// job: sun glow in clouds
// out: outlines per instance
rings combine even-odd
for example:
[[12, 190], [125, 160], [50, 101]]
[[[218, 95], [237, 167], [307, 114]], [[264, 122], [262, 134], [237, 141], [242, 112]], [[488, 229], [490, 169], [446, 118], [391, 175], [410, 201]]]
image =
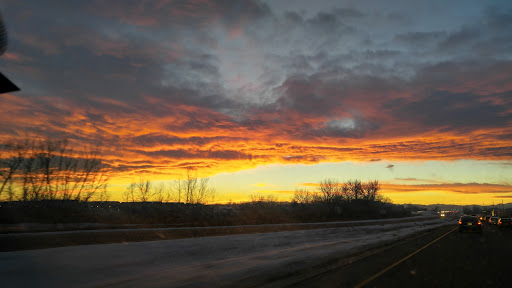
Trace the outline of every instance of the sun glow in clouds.
[[0, 65], [21, 88], [19, 92], [0, 95], [3, 111], [0, 115], [0, 142], [34, 137], [68, 140], [75, 146], [99, 146], [113, 184], [119, 190], [137, 174], [156, 180], [174, 180], [188, 169], [194, 169], [200, 177], [212, 177], [222, 201], [246, 198], [255, 193], [275, 194], [284, 201], [302, 183], [316, 183], [326, 177], [381, 181], [383, 192], [397, 202], [460, 202], [461, 197], [477, 203], [496, 197], [506, 197], [511, 183], [512, 147], [512, 62], [511, 53], [512, 5], [510, 1], [481, 2], [368, 1], [349, 3], [342, 1], [207, 1], [157, 1], [138, 6], [121, 1], [113, 3], [71, 1], [55, 5], [31, 1], [5, 1], [0, 6], [9, 30], [9, 49], [0, 59]]

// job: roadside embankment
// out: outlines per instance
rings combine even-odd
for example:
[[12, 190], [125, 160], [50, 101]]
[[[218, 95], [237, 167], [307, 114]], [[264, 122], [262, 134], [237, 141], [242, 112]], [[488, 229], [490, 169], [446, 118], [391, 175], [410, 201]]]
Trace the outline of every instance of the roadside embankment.
[[133, 228], [125, 228], [122, 226], [115, 227], [118, 229], [82, 230], [63, 231], [51, 232], [12, 232], [0, 234], [0, 251], [12, 251], [38, 249], [69, 246], [98, 244], [131, 242], [167, 240], [200, 237], [242, 234], [263, 233], [300, 230], [322, 229], [329, 228], [375, 225], [382, 225], [399, 223], [425, 221], [439, 218], [435, 216], [419, 216], [413, 217], [371, 220], [347, 221], [312, 223], [273, 224], [253, 225], [223, 226], [201, 227]]

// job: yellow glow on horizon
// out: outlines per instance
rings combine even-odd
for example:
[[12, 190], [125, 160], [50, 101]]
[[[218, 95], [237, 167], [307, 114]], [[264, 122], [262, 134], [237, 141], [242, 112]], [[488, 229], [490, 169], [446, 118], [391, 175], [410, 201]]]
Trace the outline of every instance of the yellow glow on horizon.
[[[210, 182], [217, 192], [215, 202], [219, 203], [251, 201], [251, 196], [271, 196], [279, 201], [290, 201], [296, 189], [305, 189], [316, 194], [321, 179], [334, 178], [341, 182], [358, 179], [364, 182], [378, 179], [381, 186], [380, 194], [396, 204], [412, 203], [417, 204], [449, 204], [466, 205], [488, 203], [501, 198], [508, 199], [512, 193], [512, 184], [509, 171], [512, 167], [508, 162], [481, 162], [473, 161], [434, 161], [424, 162], [420, 161], [400, 162], [383, 161], [377, 162], [351, 162], [304, 165], [293, 164], [260, 166], [240, 171], [226, 172], [211, 176], [207, 175], [197, 177], [210, 177]], [[111, 180], [112, 199], [119, 198], [126, 187], [131, 181], [139, 179], [140, 175], [146, 175], [149, 181], [171, 181], [179, 179], [180, 173], [165, 173], [161, 170], [159, 174], [124, 174]], [[431, 179], [425, 178], [433, 171], [441, 175]], [[393, 168], [387, 168], [389, 163], [394, 163]], [[444, 174], [449, 170], [451, 174]]]

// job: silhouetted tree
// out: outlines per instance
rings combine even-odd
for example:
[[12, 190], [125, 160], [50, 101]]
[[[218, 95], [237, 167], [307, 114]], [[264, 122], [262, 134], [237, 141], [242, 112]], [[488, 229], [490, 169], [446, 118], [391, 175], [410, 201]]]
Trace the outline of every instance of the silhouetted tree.
[[2, 147], [7, 147], [11, 149], [3, 149], [1, 157], [2, 165], [1, 169], [2, 181], [0, 193], [7, 187], [12, 198], [16, 197], [20, 200], [26, 201], [31, 200], [51, 200], [55, 199], [88, 201], [95, 193], [106, 192], [108, 180], [98, 151], [85, 148], [81, 151], [76, 151], [70, 148], [67, 140], [50, 140], [32, 139], [18, 142], [14, 144], [2, 145]]
[[15, 173], [17, 173], [19, 168], [22, 164], [26, 155], [27, 151], [27, 147], [26, 143], [22, 142], [18, 143], [13, 142], [11, 143], [7, 143], [3, 145], [0, 145], [0, 177], [1, 181], [0, 186], [0, 198], [3, 192], [7, 191], [9, 195], [9, 200], [12, 201], [14, 196], [14, 188], [13, 186]]
[[154, 193], [154, 200], [158, 202], [168, 202], [170, 199], [170, 195], [169, 191], [165, 189], [165, 184], [163, 183], [158, 183], [160, 184], [153, 185]]
[[131, 182], [128, 186], [127, 185], [122, 195], [122, 198], [124, 202], [135, 202], [135, 183]]
[[155, 193], [152, 188], [152, 184], [149, 180], [140, 178], [138, 182], [134, 183], [135, 185], [135, 189], [138, 196], [138, 200], [141, 202], [148, 202], [155, 194]]
[[193, 171], [192, 169], [187, 169], [186, 172], [185, 177], [174, 180], [173, 187], [173, 191], [175, 195], [179, 202], [183, 201], [184, 203], [197, 204], [205, 204], [209, 202], [214, 200], [216, 193], [215, 189], [211, 186], [209, 182], [209, 178], [197, 178], [197, 171]]
[[380, 186], [378, 180], [373, 180], [362, 184], [362, 193], [363, 191], [362, 197], [364, 200], [371, 201], [375, 201], [378, 193], [380, 189]]
[[350, 199], [357, 200], [362, 198], [363, 192], [363, 186], [360, 180], [350, 180], [345, 183], [345, 185], [349, 195]]
[[325, 203], [334, 203], [339, 202], [342, 200], [343, 196], [343, 187], [337, 180], [330, 178], [326, 178], [320, 182], [318, 189], [322, 196], [321, 197], [321, 201]]
[[314, 196], [309, 190], [301, 188], [302, 189], [296, 189], [294, 193], [294, 195], [292, 201], [293, 202], [301, 204], [308, 204], [313, 202], [314, 200]]

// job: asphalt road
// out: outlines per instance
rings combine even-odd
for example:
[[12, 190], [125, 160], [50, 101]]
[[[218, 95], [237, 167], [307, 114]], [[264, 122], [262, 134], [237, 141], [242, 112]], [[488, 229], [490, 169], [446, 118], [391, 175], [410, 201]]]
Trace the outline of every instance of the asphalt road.
[[[291, 284], [289, 287], [512, 287], [512, 229], [500, 230], [489, 224], [484, 224], [483, 233], [450, 231], [458, 226], [454, 224], [434, 230], [425, 235], [410, 239], [383, 251], [355, 262]], [[376, 274], [384, 271], [381, 275], [370, 281]], [[443, 235], [446, 235], [437, 241], [432, 242]]]

